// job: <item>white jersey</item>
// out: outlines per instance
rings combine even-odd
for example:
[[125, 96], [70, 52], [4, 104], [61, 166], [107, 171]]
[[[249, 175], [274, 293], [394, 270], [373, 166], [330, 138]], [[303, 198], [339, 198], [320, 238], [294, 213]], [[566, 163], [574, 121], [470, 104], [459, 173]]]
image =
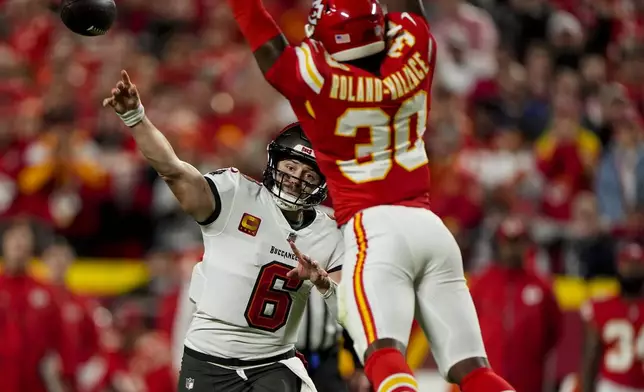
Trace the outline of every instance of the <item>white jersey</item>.
[[217, 170], [205, 176], [211, 186], [219, 207], [213, 215], [215, 220], [201, 225], [205, 249], [203, 261], [195, 269], [189, 295], [196, 305], [196, 310], [186, 336], [185, 345], [194, 350], [217, 357], [250, 360], [274, 356], [292, 349], [297, 339], [297, 332], [312, 286], [311, 282], [285, 278], [286, 274], [298, 263], [287, 242], [288, 238], [294, 239], [299, 249], [321, 263], [321, 267], [328, 271], [340, 269], [344, 253], [343, 239], [335, 221], [323, 212], [316, 210], [316, 216], [312, 224], [298, 230], [293, 230], [274, 201], [271, 193], [262, 185], [241, 174], [236, 168]]

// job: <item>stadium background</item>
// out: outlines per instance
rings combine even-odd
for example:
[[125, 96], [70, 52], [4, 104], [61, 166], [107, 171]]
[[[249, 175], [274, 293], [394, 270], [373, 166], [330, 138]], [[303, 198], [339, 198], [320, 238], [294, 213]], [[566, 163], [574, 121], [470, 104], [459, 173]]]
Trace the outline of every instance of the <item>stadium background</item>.
[[[139, 88], [149, 117], [168, 137], [179, 155], [205, 172], [232, 165], [258, 178], [265, 164], [265, 145], [282, 126], [294, 119], [287, 103], [265, 83], [222, 0], [119, 0], [119, 24], [104, 37], [82, 38], [67, 31], [54, 14], [58, 3], [45, 0], [0, 0], [0, 228], [18, 219], [27, 219], [35, 230], [39, 252], [58, 234], [68, 239], [80, 258], [69, 271], [68, 284], [73, 291], [94, 299], [118, 318], [123, 307], [145, 319], [145, 327], [169, 334], [172, 306], [182, 282], [182, 266], [198, 261], [200, 253], [200, 229], [180, 212], [170, 193], [140, 157], [126, 129], [109, 110], [101, 110], [100, 103], [125, 67]], [[432, 204], [460, 242], [469, 273], [477, 273], [494, 259], [494, 232], [500, 221], [511, 214], [529, 222], [532, 245], [525, 265], [553, 279], [560, 305], [565, 312], [565, 330], [553, 365], [552, 380], [560, 380], [578, 367], [580, 321], [576, 309], [589, 296], [614, 291], [614, 253], [621, 240], [644, 238], [644, 152], [642, 122], [644, 91], [644, 0], [481, 0], [477, 1], [435, 0], [426, 5], [440, 47], [426, 141], [432, 167]], [[302, 38], [309, 0], [268, 0], [264, 1], [293, 43]], [[423, 360], [427, 342], [413, 343], [414, 362], [422, 363], [424, 382], [435, 383], [431, 362]], [[156, 306], [142, 306], [135, 292], [146, 289]], [[33, 273], [46, 279], [46, 269], [36, 261]]]

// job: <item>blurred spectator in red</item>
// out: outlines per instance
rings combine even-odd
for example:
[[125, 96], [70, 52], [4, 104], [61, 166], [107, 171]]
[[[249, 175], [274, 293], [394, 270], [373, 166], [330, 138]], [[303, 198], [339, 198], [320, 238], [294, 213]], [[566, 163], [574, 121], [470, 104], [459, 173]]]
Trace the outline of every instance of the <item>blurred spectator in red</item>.
[[544, 384], [546, 362], [560, 335], [562, 317], [550, 284], [524, 267], [526, 253], [530, 244], [526, 226], [519, 217], [509, 217], [502, 221], [496, 234], [495, 250], [496, 262], [479, 275], [474, 276], [470, 283], [470, 289], [478, 314], [484, 341], [490, 365], [520, 392], [542, 392]]
[[0, 275], [0, 377], [2, 381], [2, 390], [8, 392], [44, 392], [53, 390], [72, 391], [74, 366], [64, 354], [68, 345], [61, 316], [61, 309], [51, 288], [37, 281], [28, 275], [28, 264], [33, 256], [33, 233], [27, 224], [17, 223], [6, 230], [2, 238], [2, 250], [4, 261], [4, 269]]
[[22, 0], [8, 0], [4, 7], [5, 16], [10, 22], [7, 27], [7, 41], [20, 57], [26, 60], [26, 64], [31, 72], [38, 72], [39, 68], [45, 65], [48, 59], [48, 50], [54, 36], [53, 31], [55, 27], [55, 20], [48, 8], [48, 1]]
[[131, 374], [128, 362], [136, 339], [144, 332], [143, 319], [137, 307], [131, 303], [123, 303], [112, 316], [105, 308], [100, 310], [102, 320], [99, 331], [99, 340], [100, 346], [99, 351], [79, 378], [79, 392], [103, 392], [107, 390], [117, 392], [146, 392], [143, 383]]
[[[11, 95], [6, 97], [6, 109], [0, 109], [0, 218], [12, 218], [21, 213], [25, 206], [21, 204], [20, 191], [17, 180], [20, 172], [24, 168], [25, 149], [31, 139], [40, 128], [40, 111], [41, 107], [39, 99], [25, 99]], [[0, 108], [4, 102], [0, 90]]]
[[176, 373], [172, 368], [172, 360], [169, 339], [165, 334], [152, 331], [146, 326], [147, 322], [143, 306], [146, 305], [134, 300], [128, 300], [120, 305], [114, 314], [115, 322], [111, 332], [113, 341], [105, 350], [106, 357], [111, 365], [111, 371], [106, 373], [107, 385], [117, 385], [121, 384], [133, 386], [137, 392], [157, 391], [162, 392], [171, 392], [176, 390]]
[[570, 207], [573, 199], [579, 192], [590, 188], [592, 175], [594, 174], [594, 165], [599, 157], [601, 146], [597, 136], [580, 125], [580, 92], [579, 79], [576, 73], [566, 70], [558, 74], [553, 93], [551, 126], [537, 141], [535, 146], [539, 168], [545, 178], [542, 212], [548, 217], [556, 221], [567, 221], [570, 217]]
[[467, 264], [468, 256], [474, 241], [475, 235], [475, 230], [481, 222], [483, 217], [482, 202], [482, 192], [479, 184], [466, 174], [453, 170], [444, 174], [444, 182], [441, 184], [440, 191], [432, 193], [432, 209], [442, 220], [455, 237], [458, 242]]
[[164, 334], [156, 332], [148, 332], [137, 338], [129, 363], [129, 369], [133, 377], [137, 378], [144, 387], [143, 391], [166, 392], [175, 392], [178, 379], [178, 374], [174, 369], [172, 365], [172, 356], [168, 337]]
[[35, 217], [50, 222], [62, 232], [81, 238], [88, 238], [96, 235], [100, 224], [99, 220], [100, 204], [108, 194], [109, 177], [99, 162], [99, 151], [87, 132], [75, 129], [73, 108], [64, 108], [44, 116], [45, 124], [50, 127], [26, 148], [25, 155], [25, 165], [18, 177], [18, 182], [22, 195], [26, 199], [29, 210], [25, 212]]
[[[68, 289], [66, 282], [68, 270], [75, 258], [74, 251], [63, 238], [58, 238], [54, 243], [45, 249], [41, 258], [48, 268], [48, 281], [52, 286], [52, 290], [62, 311], [62, 318], [64, 325], [63, 331], [66, 336], [66, 341], [69, 345], [65, 347], [61, 355], [68, 360], [62, 362], [75, 365], [74, 374], [79, 374], [97, 352], [99, 348], [97, 325], [94, 320], [93, 314], [97, 306], [88, 300], [75, 294]], [[79, 389], [75, 384], [75, 390]]]

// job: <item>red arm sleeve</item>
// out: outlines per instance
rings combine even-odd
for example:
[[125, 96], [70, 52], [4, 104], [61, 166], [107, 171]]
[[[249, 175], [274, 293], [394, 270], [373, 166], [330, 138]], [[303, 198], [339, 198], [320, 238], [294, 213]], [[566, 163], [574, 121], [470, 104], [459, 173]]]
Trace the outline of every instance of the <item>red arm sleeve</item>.
[[288, 46], [277, 61], [265, 75], [268, 82], [277, 90], [289, 100], [294, 101], [297, 99], [305, 99], [314, 95], [320, 94], [325, 84], [327, 72], [327, 63], [325, 59], [325, 51], [319, 43], [311, 40], [307, 40], [298, 46]]
[[281, 34], [281, 31], [263, 5], [261, 0], [226, 0], [232, 11], [233, 15], [250, 46], [252, 51], [254, 52], [270, 40]]

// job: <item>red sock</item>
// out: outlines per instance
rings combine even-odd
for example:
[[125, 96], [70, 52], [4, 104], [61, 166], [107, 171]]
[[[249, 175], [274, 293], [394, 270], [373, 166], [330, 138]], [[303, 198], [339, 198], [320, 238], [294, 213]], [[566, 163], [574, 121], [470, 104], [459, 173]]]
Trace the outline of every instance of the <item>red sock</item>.
[[506, 381], [495, 373], [492, 369], [486, 368], [480, 368], [470, 373], [464, 377], [460, 385], [461, 391], [466, 392], [515, 392], [515, 389]]
[[392, 348], [378, 349], [368, 357], [365, 366], [365, 374], [371, 383], [373, 390], [391, 392], [418, 392], [418, 384], [402, 353], [396, 349]]

